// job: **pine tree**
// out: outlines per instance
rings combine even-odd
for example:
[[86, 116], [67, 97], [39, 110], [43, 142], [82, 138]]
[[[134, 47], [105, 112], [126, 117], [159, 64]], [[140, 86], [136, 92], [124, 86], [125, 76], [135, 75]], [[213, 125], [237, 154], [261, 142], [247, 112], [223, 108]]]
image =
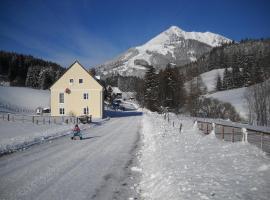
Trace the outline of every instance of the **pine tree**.
[[232, 88], [238, 88], [242, 86], [242, 78], [240, 70], [238, 66], [236, 65], [237, 66], [233, 66], [232, 71], [232, 75], [231, 73], [232, 77]]
[[153, 66], [149, 66], [148, 70], [145, 75], [145, 84], [144, 88], [145, 90], [144, 95], [144, 99], [145, 107], [152, 111], [157, 111], [159, 110], [158, 93], [158, 81], [155, 68]]
[[223, 89], [226, 90], [233, 88], [232, 77], [232, 72], [227, 68], [225, 68], [223, 77], [223, 81], [222, 86], [223, 84]]
[[223, 88], [222, 81], [221, 77], [219, 73], [217, 73], [216, 84], [216, 91], [221, 91]]

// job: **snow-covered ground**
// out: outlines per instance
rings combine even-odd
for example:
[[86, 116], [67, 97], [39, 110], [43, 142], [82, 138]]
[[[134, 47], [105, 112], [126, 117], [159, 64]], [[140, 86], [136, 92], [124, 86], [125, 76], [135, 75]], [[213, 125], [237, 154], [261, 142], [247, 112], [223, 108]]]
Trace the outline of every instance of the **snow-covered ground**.
[[247, 143], [230, 143], [219, 140], [212, 134], [206, 136], [201, 134], [199, 130], [194, 126], [192, 120], [182, 119], [183, 129], [179, 134], [179, 123], [175, 124], [176, 128], [173, 127], [171, 122], [165, 121], [163, 116], [153, 113], [147, 113], [143, 115], [142, 148], [139, 154], [140, 165], [133, 168], [142, 173], [142, 179], [140, 185], [143, 199], [151, 200], [170, 199], [170, 200], [179, 199], [191, 200], [198, 199], [263, 199], [268, 200], [270, 196], [270, 191], [269, 187], [270, 179], [270, 159], [259, 149]]
[[41, 90], [22, 87], [10, 87], [0, 86], [0, 111], [7, 112], [14, 112], [18, 111], [20, 112], [24, 110], [32, 111], [33, 112], [36, 108], [40, 106], [43, 107], [49, 107], [50, 103], [50, 91], [48, 90]]
[[[51, 124], [40, 125], [34, 124], [30, 122], [25, 122], [19, 121], [11, 122], [0, 120], [0, 154], [16, 151], [16, 150], [25, 148], [34, 144], [40, 143], [44, 141], [53, 139], [70, 134], [72, 129], [74, 125], [69, 123], [68, 125], [64, 123], [60, 124], [55, 124], [51, 123]], [[86, 129], [90, 127], [89, 125], [80, 125], [81, 129]]]
[[[34, 119], [29, 115], [9, 114], [10, 121], [7, 120], [7, 114], [0, 114], [0, 155], [3, 154], [12, 152], [26, 148], [35, 144], [39, 144], [45, 141], [54, 139], [71, 134], [71, 131], [74, 127], [77, 118], [65, 117], [60, 117], [40, 116], [34, 116]], [[85, 130], [104, 123], [110, 119], [107, 117], [103, 119], [92, 118], [92, 124], [85, 124], [79, 123], [81, 130]]]
[[228, 102], [232, 104], [235, 108], [238, 113], [239, 113], [241, 117], [246, 118], [247, 118], [248, 114], [248, 108], [247, 103], [244, 98], [244, 94], [246, 89], [245, 87], [243, 88], [234, 89], [230, 90], [222, 91], [206, 95], [206, 97], [210, 97], [215, 98], [219, 100], [224, 102]]

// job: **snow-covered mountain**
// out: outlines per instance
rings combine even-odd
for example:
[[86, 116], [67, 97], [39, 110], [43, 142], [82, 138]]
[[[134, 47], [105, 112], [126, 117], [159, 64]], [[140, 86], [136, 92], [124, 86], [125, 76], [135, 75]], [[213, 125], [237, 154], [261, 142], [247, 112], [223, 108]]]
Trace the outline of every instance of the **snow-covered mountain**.
[[115, 59], [97, 67], [96, 69], [97, 73], [103, 76], [110, 76], [114, 74], [119, 74], [125, 76], [143, 76], [148, 65], [152, 65], [159, 70], [165, 67], [169, 63], [181, 65], [194, 61], [199, 57], [206, 52], [210, 51], [213, 47], [218, 46], [224, 43], [230, 42], [231, 40], [220, 35], [209, 32], [202, 33], [200, 32], [187, 32], [181, 29], [176, 26], [173, 26], [161, 33], [143, 45], [131, 48], [119, 56]]

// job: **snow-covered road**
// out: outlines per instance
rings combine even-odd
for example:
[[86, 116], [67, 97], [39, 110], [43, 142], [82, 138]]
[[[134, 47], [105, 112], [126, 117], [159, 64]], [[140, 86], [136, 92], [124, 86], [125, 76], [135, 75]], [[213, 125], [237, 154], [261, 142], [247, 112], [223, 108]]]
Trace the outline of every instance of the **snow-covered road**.
[[0, 199], [63, 199], [67, 200], [82, 199], [128, 199], [130, 196], [129, 190], [122, 187], [130, 187], [126, 182], [128, 174], [127, 170], [133, 158], [133, 151], [136, 146], [139, 136], [141, 115], [125, 116], [126, 117], [113, 118], [101, 126], [97, 126], [87, 130], [83, 134], [86, 139], [81, 141], [73, 141], [68, 137], [64, 137], [45, 144], [38, 145], [25, 151], [12, 154], [0, 158]]

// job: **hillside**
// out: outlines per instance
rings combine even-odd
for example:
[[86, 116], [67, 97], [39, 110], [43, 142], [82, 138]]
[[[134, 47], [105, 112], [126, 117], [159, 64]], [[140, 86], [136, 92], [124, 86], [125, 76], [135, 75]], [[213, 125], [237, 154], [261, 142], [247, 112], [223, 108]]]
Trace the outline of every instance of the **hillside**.
[[64, 70], [61, 66], [55, 63], [36, 58], [32, 56], [15, 53], [0, 51], [0, 81], [1, 85], [23, 86], [35, 88], [40, 89], [48, 89], [52, 83], [53, 83], [60, 77]]
[[210, 71], [214, 69], [227, 68], [239, 68], [236, 70], [246, 69], [247, 76], [248, 76], [252, 79], [248, 85], [251, 85], [257, 83], [256, 78], [256, 73], [260, 72], [264, 73], [262, 79], [265, 80], [270, 77], [270, 39], [265, 39], [261, 40], [246, 40], [239, 43], [224, 44], [223, 46], [213, 48], [210, 52], [206, 53], [194, 62], [181, 66], [177, 66], [180, 72], [184, 74], [189, 79], [197, 76], [202, 73]]
[[229, 103], [233, 105], [237, 112], [242, 118], [247, 119], [248, 119], [248, 106], [246, 100], [244, 99], [244, 95], [246, 90], [245, 86], [244, 88], [233, 89], [231, 90], [221, 91], [206, 95], [205, 97], [209, 97], [217, 99], [223, 102], [225, 102]]

